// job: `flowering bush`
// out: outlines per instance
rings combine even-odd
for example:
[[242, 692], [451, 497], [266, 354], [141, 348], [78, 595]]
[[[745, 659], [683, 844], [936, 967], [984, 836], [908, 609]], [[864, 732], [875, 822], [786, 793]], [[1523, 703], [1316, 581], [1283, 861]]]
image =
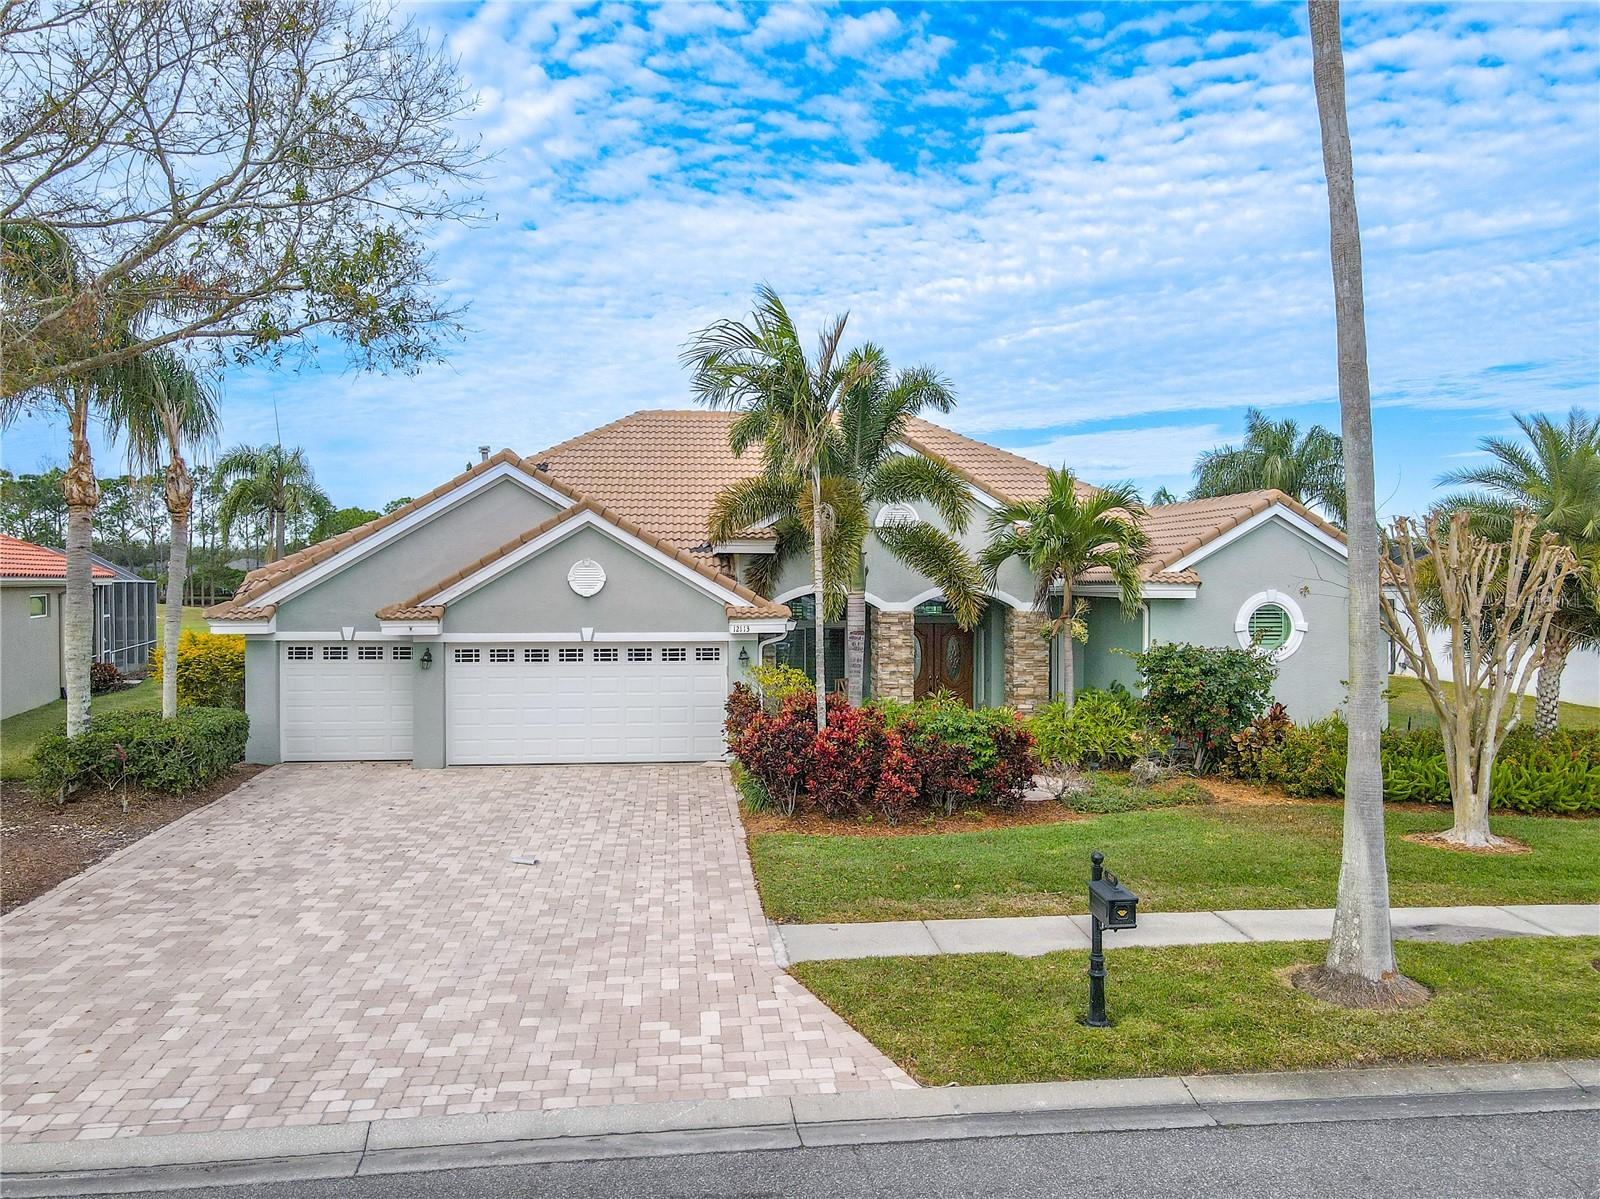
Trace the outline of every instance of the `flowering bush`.
[[899, 734], [888, 727], [881, 713], [869, 708], [854, 708], [838, 703], [828, 713], [827, 726], [817, 736], [806, 787], [810, 802], [825, 815], [832, 817], [873, 813], [896, 823], [918, 796], [917, 769]]
[[[180, 634], [177, 670], [178, 703], [180, 707], [226, 707], [243, 709], [245, 689], [245, 645], [243, 636], [214, 634], [187, 629]], [[160, 679], [164, 668], [162, 646], [158, 643], [152, 653], [149, 671], [150, 678]]]
[[772, 708], [780, 706], [792, 695], [802, 692], [812, 695], [814, 691], [813, 681], [804, 672], [789, 666], [780, 664], [763, 664], [753, 668], [750, 673], [760, 697]]
[[1145, 684], [1144, 705], [1154, 727], [1193, 754], [1194, 768], [1199, 772], [1229, 748], [1232, 736], [1247, 727], [1268, 705], [1277, 668], [1269, 655], [1259, 650], [1209, 647], [1180, 643], [1159, 643], [1133, 656]]
[[[741, 730], [730, 738], [730, 748], [742, 766], [759, 783], [773, 803], [787, 815], [793, 815], [805, 790], [817, 739], [811, 696], [807, 693], [797, 693], [788, 698], [775, 712], [757, 711], [748, 714], [746, 701], [739, 699]], [[729, 697], [729, 725], [735, 723], [734, 697]]]

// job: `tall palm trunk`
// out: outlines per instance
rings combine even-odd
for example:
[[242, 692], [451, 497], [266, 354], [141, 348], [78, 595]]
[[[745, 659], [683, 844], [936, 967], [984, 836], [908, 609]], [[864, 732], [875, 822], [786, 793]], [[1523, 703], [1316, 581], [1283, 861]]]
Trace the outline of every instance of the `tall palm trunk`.
[[1572, 647], [1572, 637], [1553, 623], [1544, 646], [1545, 656], [1538, 669], [1534, 723], [1534, 731], [1540, 738], [1553, 733], [1558, 725], [1561, 682], [1565, 666]]
[[282, 508], [276, 508], [271, 514], [271, 562], [283, 558], [285, 537], [286, 513]]
[[851, 706], [859, 707], [864, 699], [866, 622], [865, 563], [864, 554], [857, 557], [846, 603], [845, 615], [846, 619], [845, 637], [847, 698]]
[[820, 465], [812, 464], [812, 510], [811, 514], [814, 597], [814, 671], [817, 729], [822, 731], [826, 723], [825, 612], [823, 538], [823, 515]]
[[1073, 600], [1070, 577], [1063, 580], [1062, 595], [1062, 606], [1063, 626], [1067, 634], [1062, 640], [1063, 666], [1063, 698], [1065, 707], [1070, 710], [1075, 702], [1074, 641], [1072, 634], [1071, 617]]
[[192, 482], [175, 440], [171, 446], [171, 460], [165, 472], [165, 497], [170, 520], [170, 536], [167, 595], [163, 627], [162, 715], [169, 720], [176, 714], [179, 645], [189, 542], [189, 525], [193, 491]]
[[93, 655], [94, 602], [91, 559], [93, 515], [99, 496], [87, 433], [89, 388], [85, 382], [72, 383], [70, 420], [71, 456], [62, 484], [67, 510], [65, 547], [66, 565], [66, 585], [62, 632], [62, 654], [66, 701], [66, 733], [71, 738], [88, 730], [90, 718], [90, 668]]
[[1335, 917], [1326, 962], [1328, 973], [1380, 986], [1396, 977], [1384, 840], [1383, 787], [1380, 747], [1384, 663], [1379, 620], [1379, 555], [1360, 241], [1346, 109], [1339, 5], [1336, 0], [1308, 0], [1316, 93], [1329, 198], [1331, 262], [1335, 296], [1339, 388], [1349, 524], [1348, 586], [1349, 650], [1348, 751], [1345, 790], [1342, 856]]

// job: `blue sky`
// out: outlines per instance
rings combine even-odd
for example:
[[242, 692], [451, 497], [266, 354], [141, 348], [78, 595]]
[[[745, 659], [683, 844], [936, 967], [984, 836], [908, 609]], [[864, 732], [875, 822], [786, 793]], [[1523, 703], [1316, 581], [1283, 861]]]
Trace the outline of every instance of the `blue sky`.
[[[352, 376], [326, 355], [316, 369], [231, 372], [224, 387], [228, 442], [271, 439], [275, 406], [286, 442], [303, 444], [337, 503], [372, 505], [434, 486], [489, 444], [531, 452], [636, 408], [689, 406], [678, 349], [693, 328], [746, 310], [754, 283], [770, 281], [809, 328], [848, 308], [853, 337], [880, 343], [896, 363], [931, 363], [951, 377], [960, 399], [952, 426], [1091, 479], [1184, 489], [1195, 453], [1238, 436], [1246, 404], [1336, 428], [1334, 337], [1320, 150], [1303, 5], [876, 5], [749, 7], [677, 3], [664, 6], [467, 5], [408, 8], [447, 41], [481, 100], [473, 123], [494, 155], [485, 183], [487, 223], [439, 231], [436, 256], [446, 290], [468, 306], [468, 334], [444, 363], [408, 377]], [[1510, 428], [1509, 413], [1600, 403], [1600, 8], [1532, 4], [1345, 7], [1350, 112], [1364, 244], [1380, 502], [1389, 512], [1422, 506], [1439, 471], [1471, 461], [1478, 437]], [[22, 471], [61, 456], [62, 429], [33, 422], [7, 433], [4, 465]]]

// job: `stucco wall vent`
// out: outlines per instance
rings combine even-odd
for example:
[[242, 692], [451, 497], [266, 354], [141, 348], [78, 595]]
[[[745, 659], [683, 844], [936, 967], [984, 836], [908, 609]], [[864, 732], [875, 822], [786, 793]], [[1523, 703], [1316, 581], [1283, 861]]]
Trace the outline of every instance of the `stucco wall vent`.
[[580, 596], [588, 597], [600, 592], [606, 581], [606, 575], [602, 565], [591, 559], [582, 559], [573, 564], [568, 573], [567, 579], [573, 591]]

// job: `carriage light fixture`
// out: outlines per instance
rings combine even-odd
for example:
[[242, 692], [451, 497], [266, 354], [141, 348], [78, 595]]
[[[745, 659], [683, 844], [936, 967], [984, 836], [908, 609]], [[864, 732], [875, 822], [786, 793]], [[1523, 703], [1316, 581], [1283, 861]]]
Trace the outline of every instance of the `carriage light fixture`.
[[425, 648], [419, 660], [419, 665], [422, 670], [427, 670], [431, 668], [433, 661], [431, 648]]

